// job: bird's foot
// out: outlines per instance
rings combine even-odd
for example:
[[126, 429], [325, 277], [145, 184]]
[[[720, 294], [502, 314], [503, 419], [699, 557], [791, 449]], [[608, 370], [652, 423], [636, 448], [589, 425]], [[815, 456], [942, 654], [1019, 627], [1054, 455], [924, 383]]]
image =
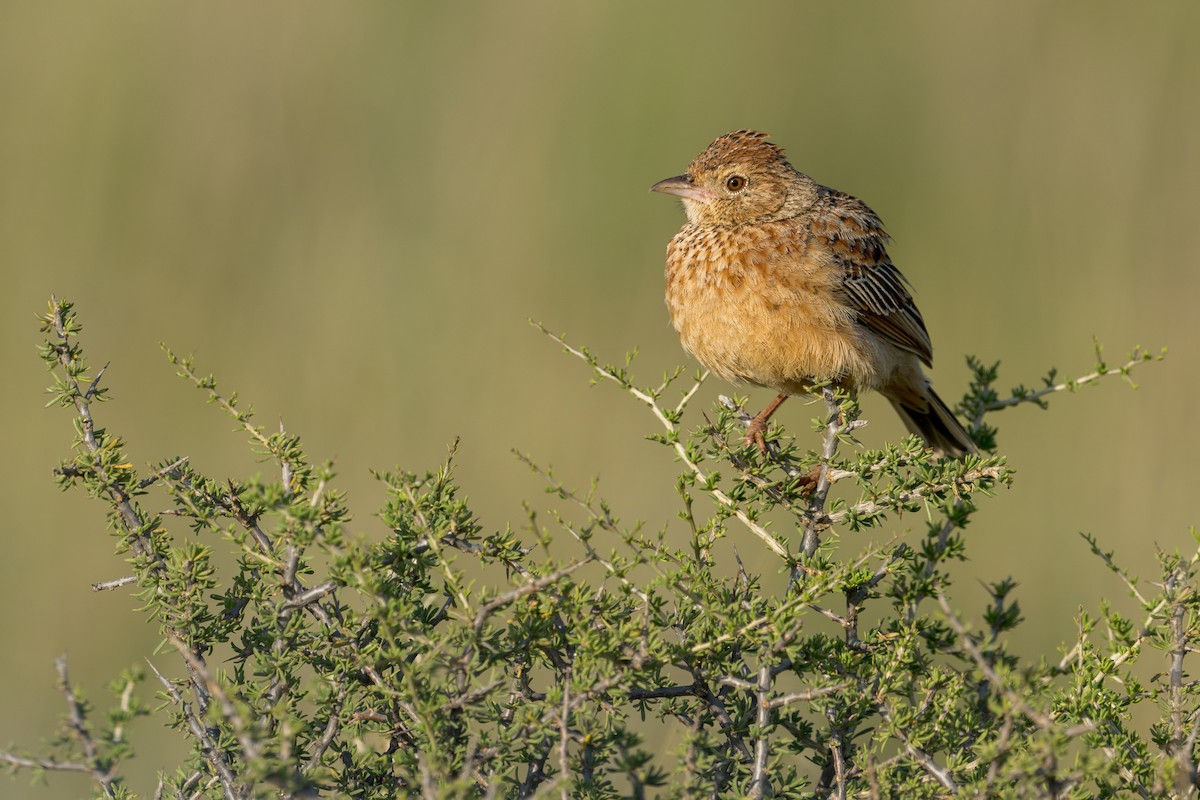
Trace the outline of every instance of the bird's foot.
[[799, 483], [799, 490], [802, 496], [806, 497], [810, 497], [817, 487], [819, 483], [820, 473], [821, 469], [819, 465], [814, 467], [798, 479]]
[[764, 456], [769, 455], [769, 449], [765, 438], [766, 426], [766, 422], [755, 417], [749, 424], [743, 441], [745, 445], [756, 445], [760, 451]]
[[764, 456], [770, 455], [765, 436], [768, 421], [782, 403], [787, 399], [788, 395], [780, 393], [770, 404], [750, 420], [744, 440], [746, 445], [755, 444]]

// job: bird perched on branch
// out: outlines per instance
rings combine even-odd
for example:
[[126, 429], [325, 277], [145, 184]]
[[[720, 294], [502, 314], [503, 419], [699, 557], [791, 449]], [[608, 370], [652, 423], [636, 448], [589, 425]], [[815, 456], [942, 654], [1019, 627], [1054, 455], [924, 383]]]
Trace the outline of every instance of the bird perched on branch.
[[780, 394], [750, 422], [746, 439], [764, 452], [767, 422], [788, 396], [807, 392], [816, 382], [828, 381], [852, 391], [877, 390], [889, 400], [909, 430], [940, 454], [956, 457], [979, 452], [963, 427], [933, 389], [921, 366], [932, 364], [931, 340], [904, 278], [885, 252], [888, 237], [878, 216], [858, 198], [821, 185], [789, 164], [783, 151], [762, 133], [742, 129], [719, 137], [692, 162], [684, 174], [657, 182], [651, 190], [681, 197], [689, 220], [667, 245], [666, 303], [684, 347], [711, 371], [725, 379], [774, 389]]

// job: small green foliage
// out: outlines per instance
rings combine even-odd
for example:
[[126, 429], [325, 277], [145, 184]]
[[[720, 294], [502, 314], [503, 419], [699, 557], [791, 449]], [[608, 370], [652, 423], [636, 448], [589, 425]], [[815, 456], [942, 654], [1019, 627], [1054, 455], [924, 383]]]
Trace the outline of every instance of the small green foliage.
[[[579, 492], [527, 454], [516, 455], [546, 486], [549, 509], [527, 507], [526, 527], [492, 531], [475, 516], [454, 477], [455, 442], [443, 466], [428, 472], [377, 472], [388, 498], [369, 541], [349, 530], [350, 512], [331, 465], [312, 462], [295, 433], [268, 429], [189, 358], [166, 352], [180, 374], [230, 417], [268, 467], [268, 475], [219, 479], [198, 472], [184, 456], [161, 459], [139, 477], [119, 438], [95, 426], [91, 412], [107, 391], [87, 370], [72, 305], [52, 299], [40, 354], [54, 373], [50, 405], [74, 410], [74, 454], [55, 471], [62, 488], [81, 488], [105, 504], [118, 553], [129, 564], [130, 582], [163, 639], [148, 661], [164, 722], [192, 746], [185, 763], [161, 773], [160, 797], [646, 797], [1184, 797], [1194, 781], [1200, 698], [1183, 665], [1200, 640], [1200, 554], [1160, 553], [1161, 583], [1147, 593], [1089, 536], [1087, 545], [1127, 588], [1140, 610], [1133, 620], [1102, 604], [1097, 614], [1079, 611], [1077, 642], [1056, 662], [1023, 660], [1008, 649], [1007, 636], [1023, 622], [1015, 582], [1004, 577], [987, 584], [988, 602], [969, 616], [955, 610], [951, 564], [967, 559], [966, 529], [981, 503], [1015, 478], [996, 446], [989, 414], [1128, 372], [1152, 357], [1139, 349], [1119, 368], [1098, 359], [1094, 373], [1064, 382], [1051, 370], [1037, 390], [1019, 386], [1001, 400], [998, 365], [969, 360], [973, 380], [961, 408], [984, 455], [940, 461], [912, 436], [874, 452], [856, 445], [861, 412], [855, 398], [830, 385], [814, 389], [824, 403], [811, 434], [792, 439], [776, 426], [769, 457], [744, 443], [744, 403], [725, 399], [686, 429], [687, 407], [707, 376], [670, 372], [657, 387], [639, 389], [630, 371], [635, 352], [618, 369], [546, 332], [603, 382], [615, 384], [652, 412], [656, 440], [680, 463], [678, 519], [658, 527], [624, 521], [593, 485]], [[68, 717], [42, 757], [0, 753], [11, 769], [64, 770], [90, 774], [99, 797], [132, 797], [118, 770], [133, 753], [124, 727], [149, 711], [138, 689], [144, 672], [130, 670], [110, 687], [117, 700], [100, 722], [59, 664]], [[752, 575], [735, 553], [759, 546], [778, 557], [777, 569]], [[1133, 670], [1143, 653], [1161, 654], [1162, 669], [1147, 681]], [[1133, 712], [1148, 706], [1158, 713], [1148, 724]]]

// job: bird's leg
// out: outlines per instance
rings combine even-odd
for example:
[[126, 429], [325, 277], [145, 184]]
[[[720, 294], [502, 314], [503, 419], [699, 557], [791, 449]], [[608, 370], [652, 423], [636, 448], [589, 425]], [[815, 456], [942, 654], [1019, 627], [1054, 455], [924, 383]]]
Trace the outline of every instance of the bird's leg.
[[769, 454], [764, 435], [766, 431], [768, 421], [789, 395], [780, 393], [771, 403], [754, 417], [749, 424], [745, 438], [745, 444], [755, 444], [764, 455]]

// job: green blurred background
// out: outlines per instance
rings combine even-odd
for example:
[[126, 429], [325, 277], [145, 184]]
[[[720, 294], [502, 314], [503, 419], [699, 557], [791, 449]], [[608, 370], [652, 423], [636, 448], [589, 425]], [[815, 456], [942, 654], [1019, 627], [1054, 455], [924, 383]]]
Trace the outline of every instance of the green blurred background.
[[[528, 451], [574, 485], [601, 475], [601, 490], [625, 519], [676, 525], [671, 453], [640, 438], [656, 428], [651, 416], [612, 387], [588, 388], [586, 371], [526, 324], [533, 317], [614, 361], [638, 345], [634, 372], [647, 384], [684, 359], [661, 302], [663, 248], [684, 217], [676, 202], [646, 192], [652, 181], [677, 173], [717, 134], [744, 126], [770, 131], [802, 171], [870, 202], [896, 237], [891, 254], [913, 282], [936, 346], [938, 389], [952, 399], [966, 386], [965, 353], [1003, 361], [1002, 386], [1035, 381], [1052, 364], [1072, 375], [1090, 370], [1093, 334], [1117, 361], [1134, 344], [1172, 347], [1169, 361], [1143, 370], [1138, 393], [1116, 385], [1001, 415], [1001, 446], [1019, 472], [1016, 485], [989, 502], [969, 532], [972, 561], [959, 588], [963, 606], [983, 600], [978, 581], [1014, 576], [1028, 623], [1013, 645], [1034, 656], [1073, 636], [1075, 609], [1124, 592], [1075, 535], [1090, 530], [1133, 568], [1152, 577], [1154, 546], [1187, 548], [1195, 510], [1197, 227], [1200, 222], [1200, 7], [1192, 0], [1155, 3], [576, 3], [416, 4], [57, 2], [0, 4], [0, 247], [3, 373], [5, 557], [0, 563], [0, 744], [36, 745], [62, 710], [50, 662], [64, 650], [84, 691], [101, 701], [103, 683], [150, 652], [156, 637], [125, 590], [94, 595], [89, 583], [124, 575], [97, 502], [55, 490], [50, 472], [72, 439], [68, 413], [45, 409], [35, 319], [52, 291], [78, 302], [93, 363], [112, 362], [101, 423], [125, 437], [138, 465], [179, 454], [216, 476], [261, 470], [229, 422], [174, 376], [156, 343], [193, 353], [272, 424], [281, 416], [317, 459], [336, 458], [360, 531], [377, 538], [383, 495], [369, 468], [433, 468], [460, 436], [459, 477], [489, 527], [521, 522], [521, 499], [545, 506], [539, 480], [511, 458], [510, 447]], [[152, 792], [152, 770], [175, 759], [179, 747], [152, 722], [135, 727], [135, 789]], [[49, 790], [32, 790], [25, 776], [0, 784], [0, 796], [51, 798], [85, 794], [82, 778], [52, 775]], [[902, 433], [885, 402], [870, 398], [868, 445]], [[789, 403], [777, 419], [802, 435], [813, 410]], [[714, 380], [702, 390], [703, 405], [730, 388]], [[759, 552], [748, 538], [738, 548], [749, 561]]]

